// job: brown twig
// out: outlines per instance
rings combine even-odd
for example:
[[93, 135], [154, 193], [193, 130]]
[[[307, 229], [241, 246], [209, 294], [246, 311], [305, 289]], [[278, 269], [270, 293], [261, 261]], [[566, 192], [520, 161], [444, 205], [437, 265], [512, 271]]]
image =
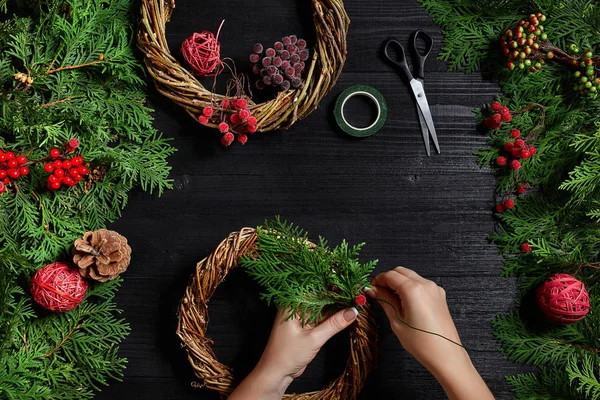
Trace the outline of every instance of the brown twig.
[[43, 358], [47, 358], [61, 348], [64, 344], [71, 336], [74, 332], [75, 330], [79, 329], [83, 325], [79, 324], [75, 326], [74, 326], [61, 341], [57, 346], [48, 353], [43, 356]]
[[541, 108], [541, 117], [539, 123], [531, 129], [529, 133], [525, 139], [531, 141], [531, 140], [535, 141], [541, 132], [545, 123], [546, 115], [545, 107], [538, 103], [532, 103], [526, 107], [513, 113], [514, 114], [521, 114], [529, 111], [535, 108]]
[[553, 341], [554, 344], [563, 345], [569, 347], [581, 348], [582, 349], [596, 353], [600, 353], [600, 349], [590, 347], [575, 343], [570, 343], [558, 341]]
[[57, 104], [63, 103], [75, 98], [75, 96], [71, 96], [58, 100], [48, 103], [43, 104], [39, 107], [44, 108], [53, 106]]
[[92, 61], [87, 63], [75, 65], [66, 66], [60, 67], [56, 69], [49, 69], [46, 71], [46, 75], [66, 70], [71, 70], [85, 67], [98, 64], [105, 62], [105, 60], [95, 60], [97, 61]]

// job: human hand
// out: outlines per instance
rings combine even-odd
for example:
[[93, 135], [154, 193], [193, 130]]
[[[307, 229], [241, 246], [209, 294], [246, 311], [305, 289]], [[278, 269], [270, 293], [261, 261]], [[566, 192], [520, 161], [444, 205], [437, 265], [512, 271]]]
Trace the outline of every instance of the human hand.
[[280, 309], [275, 319], [269, 340], [261, 358], [253, 371], [232, 394], [229, 400], [254, 398], [267, 399], [280, 399], [291, 382], [302, 374], [307, 366], [314, 358], [320, 349], [330, 338], [350, 325], [356, 320], [358, 312], [354, 307], [339, 311], [325, 319], [316, 326], [307, 326], [303, 327], [298, 317], [287, 320], [287, 313]]
[[460, 339], [447, 305], [445, 291], [435, 283], [406, 268], [399, 267], [374, 277], [372, 281], [373, 289], [365, 291], [369, 297], [379, 300], [390, 322], [391, 328], [398, 338], [402, 346], [432, 373], [444, 387], [450, 399], [494, 399], [489, 390], [471, 363], [468, 353], [460, 344]]

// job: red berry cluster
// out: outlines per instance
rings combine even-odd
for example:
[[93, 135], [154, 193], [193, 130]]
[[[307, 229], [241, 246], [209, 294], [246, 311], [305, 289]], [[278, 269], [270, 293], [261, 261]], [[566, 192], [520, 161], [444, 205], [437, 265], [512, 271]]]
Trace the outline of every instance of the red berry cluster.
[[547, 40], [547, 34], [543, 32], [545, 27], [539, 23], [546, 21], [546, 16], [538, 12], [537, 14], [531, 14], [528, 19], [521, 20], [516, 28], [506, 30], [501, 39], [501, 47], [504, 54], [508, 59], [507, 66], [510, 71], [515, 69], [523, 70], [527, 67], [531, 72], [535, 72], [541, 68], [545, 58], [540, 56], [540, 48], [541, 42]]
[[25, 176], [29, 174], [29, 169], [27, 166], [27, 158], [23, 155], [15, 155], [12, 151], [5, 152], [0, 149], [0, 193], [6, 192], [6, 187], [12, 180], [16, 180], [22, 176]]
[[[88, 169], [84, 164], [84, 158], [80, 155], [69, 158], [62, 155], [59, 149], [54, 148], [50, 150], [49, 155], [53, 161], [49, 162], [44, 165], [44, 170], [49, 174], [47, 182], [48, 189], [53, 190], [58, 190], [63, 185], [68, 187], [75, 186], [83, 177], [89, 173]], [[79, 145], [78, 139], [71, 139], [66, 146], [66, 152], [73, 152]]]
[[297, 38], [296, 34], [282, 38], [281, 40], [274, 43], [273, 47], [265, 49], [263, 45], [258, 43], [253, 46], [253, 51], [249, 58], [254, 75], [260, 77], [256, 82], [256, 88], [261, 90], [267, 87], [275, 87], [283, 91], [289, 90], [291, 88], [298, 88], [302, 85], [302, 80], [301, 76], [305, 69], [305, 62], [309, 57], [309, 52], [306, 40]]
[[526, 144], [525, 140], [519, 138], [521, 132], [517, 129], [511, 129], [510, 135], [513, 140], [509, 140], [501, 147], [506, 156], [498, 156], [495, 163], [499, 166], [504, 166], [508, 165], [509, 168], [516, 171], [520, 169], [521, 165], [520, 159], [527, 159], [537, 154], [537, 150], [534, 146]]
[[509, 110], [506, 106], [502, 106], [500, 102], [496, 101], [491, 104], [491, 110], [493, 111], [493, 115], [485, 119], [483, 123], [486, 128], [494, 130], [498, 130], [503, 122], [510, 122], [512, 119], [512, 115]]
[[[248, 103], [246, 99], [241, 98], [233, 99], [223, 99], [221, 103], [222, 112], [218, 129], [223, 135], [220, 142], [225, 146], [230, 146], [233, 142], [235, 138], [234, 132], [237, 135], [237, 140], [242, 144], [247, 143], [248, 137], [245, 133], [253, 133], [257, 131], [257, 119], [253, 116], [248, 108]], [[210, 118], [216, 113], [212, 107], [208, 106], [203, 109], [203, 113], [198, 119], [201, 124], [207, 124]], [[224, 110], [229, 110], [229, 113], [225, 113]]]

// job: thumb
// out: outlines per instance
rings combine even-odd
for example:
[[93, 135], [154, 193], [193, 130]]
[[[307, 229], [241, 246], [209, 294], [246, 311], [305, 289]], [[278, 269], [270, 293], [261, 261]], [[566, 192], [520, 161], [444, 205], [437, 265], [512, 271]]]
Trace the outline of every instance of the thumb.
[[316, 327], [313, 329], [312, 334], [317, 338], [317, 342], [322, 346], [332, 337], [339, 332], [346, 328], [354, 322], [358, 314], [357, 308], [347, 308], [334, 314], [322, 322]]

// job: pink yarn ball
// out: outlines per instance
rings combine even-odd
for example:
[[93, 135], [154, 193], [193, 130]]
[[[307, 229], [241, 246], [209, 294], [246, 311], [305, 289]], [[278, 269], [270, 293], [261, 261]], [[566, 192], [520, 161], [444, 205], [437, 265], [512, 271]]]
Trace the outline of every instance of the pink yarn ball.
[[538, 304], [541, 310], [550, 321], [556, 324], [565, 325], [578, 321], [584, 318], [590, 310], [590, 298], [583, 283], [571, 275], [559, 273], [548, 278], [537, 290], [536, 296]]
[[59, 312], [63, 312], [71, 310], [78, 306], [85, 297], [88, 287], [88, 283], [83, 279], [78, 271], [61, 262], [57, 262], [47, 265], [39, 269], [32, 278], [31, 287], [31, 292], [35, 301], [42, 307], [51, 311]]
[[195, 75], [202, 76], [210, 75], [218, 69], [220, 73], [222, 62], [220, 58], [220, 44], [218, 41], [218, 32], [216, 37], [212, 32], [204, 31], [201, 33], [195, 33], [183, 42], [181, 49], [183, 56], [194, 72]]

